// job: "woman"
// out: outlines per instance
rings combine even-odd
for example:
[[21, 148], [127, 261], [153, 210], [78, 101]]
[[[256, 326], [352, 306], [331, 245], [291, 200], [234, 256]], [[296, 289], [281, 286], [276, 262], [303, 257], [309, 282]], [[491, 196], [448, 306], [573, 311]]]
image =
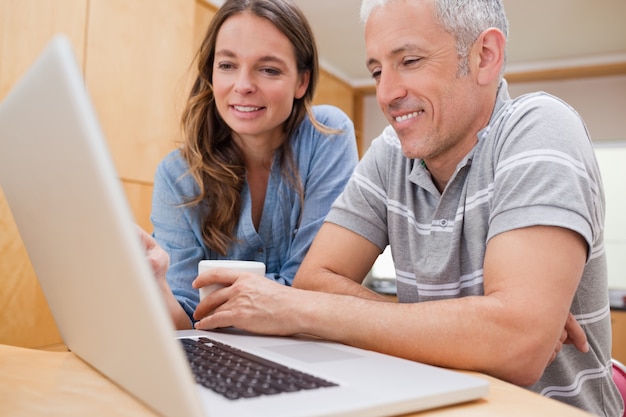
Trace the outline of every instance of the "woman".
[[300, 264], [334, 199], [342, 191], [358, 160], [353, 124], [344, 113], [332, 106], [311, 106], [318, 78], [317, 53], [311, 29], [301, 11], [287, 0], [227, 0], [213, 18], [197, 56], [199, 72], [182, 117], [183, 145], [165, 158], [158, 167], [155, 178], [152, 215], [155, 242], [170, 255], [170, 267], [155, 268], [177, 328], [190, 328], [199, 299], [198, 291], [190, 285], [196, 277], [198, 262], [203, 259], [230, 259], [263, 261], [266, 265], [266, 277], [289, 286]]

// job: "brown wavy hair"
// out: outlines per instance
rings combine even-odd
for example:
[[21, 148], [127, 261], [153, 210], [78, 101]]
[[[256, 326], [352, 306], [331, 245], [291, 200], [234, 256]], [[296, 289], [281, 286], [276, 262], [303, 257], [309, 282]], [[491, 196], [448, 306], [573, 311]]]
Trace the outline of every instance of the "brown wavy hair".
[[241, 211], [241, 193], [245, 180], [246, 172], [243, 151], [232, 138], [232, 131], [219, 115], [215, 104], [212, 85], [216, 40], [220, 28], [227, 19], [236, 14], [246, 12], [268, 20], [288, 38], [293, 47], [299, 74], [311, 73], [308, 87], [302, 99], [294, 99], [292, 112], [283, 125], [284, 141], [279, 149], [281, 172], [291, 186], [296, 189], [302, 202], [303, 192], [289, 140], [304, 118], [308, 117], [316, 128], [325, 133], [336, 133], [336, 131], [325, 126], [315, 120], [311, 106], [319, 75], [318, 56], [313, 34], [307, 20], [298, 7], [286, 0], [227, 0], [218, 10], [211, 21], [204, 39], [195, 57], [198, 73], [182, 115], [183, 145], [180, 153], [189, 165], [189, 173], [199, 186], [199, 194], [191, 197], [185, 205], [192, 206], [206, 204], [207, 214], [202, 223], [202, 238], [207, 246], [225, 256], [228, 248], [235, 240], [234, 233]]

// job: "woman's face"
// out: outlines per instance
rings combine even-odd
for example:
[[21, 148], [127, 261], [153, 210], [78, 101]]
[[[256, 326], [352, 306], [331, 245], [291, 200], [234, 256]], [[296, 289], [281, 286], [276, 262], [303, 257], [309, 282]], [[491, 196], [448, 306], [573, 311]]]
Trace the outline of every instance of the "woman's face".
[[218, 112], [226, 123], [243, 142], [244, 146], [263, 144], [276, 148], [283, 142], [282, 125], [291, 113], [294, 99], [302, 98], [308, 88], [309, 74], [298, 74], [294, 50], [288, 38], [269, 21], [247, 12], [230, 16], [220, 28], [217, 36], [213, 69], [213, 84], [215, 101]]

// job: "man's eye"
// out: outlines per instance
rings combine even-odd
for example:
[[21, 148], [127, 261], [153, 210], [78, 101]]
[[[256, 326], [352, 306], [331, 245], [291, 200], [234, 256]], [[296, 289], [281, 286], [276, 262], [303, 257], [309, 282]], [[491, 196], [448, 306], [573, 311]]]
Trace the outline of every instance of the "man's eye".
[[417, 63], [422, 59], [418, 58], [408, 58], [403, 61], [403, 62], [405, 66], [409, 66]]

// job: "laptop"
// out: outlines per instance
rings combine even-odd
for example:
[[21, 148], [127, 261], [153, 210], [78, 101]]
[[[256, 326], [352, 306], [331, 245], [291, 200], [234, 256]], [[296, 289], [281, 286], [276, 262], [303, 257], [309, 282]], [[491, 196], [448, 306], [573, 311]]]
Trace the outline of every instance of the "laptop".
[[[395, 415], [474, 400], [487, 395], [489, 384], [487, 379], [309, 337], [273, 337], [247, 333], [237, 329], [214, 331], [175, 331], [138, 237], [133, 217], [68, 39], [57, 34], [0, 105], [0, 183], [48, 303], [66, 346], [95, 369], [160, 415], [169, 417], [280, 416], [296, 417], [317, 416], [380, 416]], [[285, 367], [309, 374], [328, 383], [321, 387], [232, 399], [199, 383], [183, 349], [183, 339], [194, 343], [201, 338], [210, 338], [213, 344], [227, 344], [265, 361], [279, 362]]]

